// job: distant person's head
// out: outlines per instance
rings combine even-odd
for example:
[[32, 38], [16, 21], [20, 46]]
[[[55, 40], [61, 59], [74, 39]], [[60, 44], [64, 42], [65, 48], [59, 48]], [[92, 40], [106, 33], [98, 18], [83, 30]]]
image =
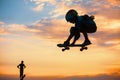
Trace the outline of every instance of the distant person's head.
[[67, 22], [74, 23], [76, 22], [78, 15], [77, 11], [73, 9], [70, 9], [66, 14], [65, 18]]
[[24, 62], [22, 59], [21, 63], [23, 64]]

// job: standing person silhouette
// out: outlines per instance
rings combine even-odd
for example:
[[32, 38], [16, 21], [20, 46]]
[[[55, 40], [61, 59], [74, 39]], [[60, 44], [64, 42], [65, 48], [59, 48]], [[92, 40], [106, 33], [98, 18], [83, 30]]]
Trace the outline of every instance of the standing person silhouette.
[[66, 14], [65, 18], [67, 22], [69, 22], [73, 24], [75, 24], [75, 26], [73, 27], [71, 27], [70, 32], [70, 34], [67, 39], [64, 43], [64, 45], [67, 45], [65, 46], [70, 45], [70, 40], [74, 37], [74, 39], [72, 43], [71, 44], [72, 45], [74, 45], [77, 40], [79, 39], [80, 35], [80, 33], [82, 33], [85, 39], [85, 41], [81, 44], [85, 46], [86, 45], [92, 44], [91, 43], [91, 42], [88, 37], [88, 34], [86, 33], [92, 33], [96, 32], [97, 28], [96, 23], [94, 21], [94, 16], [90, 16], [86, 15], [79, 16], [76, 10], [72, 9], [70, 9]]
[[24, 72], [24, 68], [26, 68], [25, 64], [24, 66], [24, 61], [20, 61], [22, 62], [16, 67], [20, 69], [20, 80], [23, 80], [24, 76], [25, 78]]

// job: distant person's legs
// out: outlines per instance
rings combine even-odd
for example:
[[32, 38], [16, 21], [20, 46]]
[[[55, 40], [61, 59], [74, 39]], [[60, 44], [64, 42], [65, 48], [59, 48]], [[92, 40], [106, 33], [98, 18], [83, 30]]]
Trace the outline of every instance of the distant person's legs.
[[23, 75], [23, 70], [20, 70], [20, 79]]

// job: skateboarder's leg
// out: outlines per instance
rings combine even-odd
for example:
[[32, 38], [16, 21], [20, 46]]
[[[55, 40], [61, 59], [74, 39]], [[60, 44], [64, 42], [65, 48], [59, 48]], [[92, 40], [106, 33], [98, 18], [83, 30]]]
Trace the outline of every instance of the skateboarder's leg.
[[87, 45], [91, 44], [90, 40], [89, 40], [87, 32], [83, 32], [83, 33], [85, 40], [82, 45]]

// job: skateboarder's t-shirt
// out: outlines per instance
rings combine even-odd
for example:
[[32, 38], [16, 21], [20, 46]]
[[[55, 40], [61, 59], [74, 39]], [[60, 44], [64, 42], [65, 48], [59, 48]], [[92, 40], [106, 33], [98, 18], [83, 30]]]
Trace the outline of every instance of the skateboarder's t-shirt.
[[83, 18], [82, 16], [79, 16], [77, 22], [75, 23], [75, 27], [79, 30], [80, 30], [80, 26], [82, 26], [83, 22], [82, 24]]

